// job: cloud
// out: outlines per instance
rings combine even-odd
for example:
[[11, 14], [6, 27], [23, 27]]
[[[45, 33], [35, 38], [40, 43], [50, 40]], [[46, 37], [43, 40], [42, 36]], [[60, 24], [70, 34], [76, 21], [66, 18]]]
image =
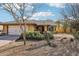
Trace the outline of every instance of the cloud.
[[71, 19], [75, 20], [76, 19], [72, 17], [74, 16], [71, 16], [67, 18]]
[[30, 18], [28, 19], [30, 20], [39, 20], [39, 18], [32, 17]]
[[35, 13], [31, 18], [28, 19], [33, 19], [38, 20], [42, 17], [46, 18], [52, 16], [53, 16], [55, 15], [51, 12], [39, 12]]
[[65, 4], [61, 3], [49, 3], [48, 5], [51, 7], [63, 8], [65, 7]]
[[51, 13], [53, 12], [38, 12], [34, 14], [33, 17], [40, 16], [45, 16], [43, 17], [49, 16], [53, 16], [55, 15]]

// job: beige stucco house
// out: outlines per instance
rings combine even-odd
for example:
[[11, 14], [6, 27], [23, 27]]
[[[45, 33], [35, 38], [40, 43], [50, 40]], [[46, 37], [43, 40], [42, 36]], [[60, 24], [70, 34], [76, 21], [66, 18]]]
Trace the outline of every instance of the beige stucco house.
[[[42, 32], [44, 31], [48, 31], [51, 26], [52, 32], [54, 30], [54, 26], [55, 26], [54, 22], [51, 20], [27, 20], [26, 23], [26, 31], [42, 31]], [[14, 21], [9, 22], [1, 23], [0, 24], [0, 30], [3, 30], [1, 31], [9, 35], [20, 35], [22, 32], [20, 28], [20, 24]], [[21, 25], [24, 25], [24, 23], [21, 23]]]

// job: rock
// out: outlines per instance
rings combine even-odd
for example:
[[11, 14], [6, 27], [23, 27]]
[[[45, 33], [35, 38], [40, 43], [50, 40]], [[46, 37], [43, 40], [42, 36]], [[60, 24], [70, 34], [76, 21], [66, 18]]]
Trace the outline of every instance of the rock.
[[52, 47], [57, 47], [57, 45], [52, 43], [51, 46]]
[[75, 40], [72, 38], [71, 37], [70, 42], [73, 42]]

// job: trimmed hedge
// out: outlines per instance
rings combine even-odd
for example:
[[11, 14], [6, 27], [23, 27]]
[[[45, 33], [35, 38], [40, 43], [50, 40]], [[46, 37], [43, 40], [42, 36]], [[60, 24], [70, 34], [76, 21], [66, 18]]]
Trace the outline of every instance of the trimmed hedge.
[[[49, 32], [44, 33], [46, 32], [42, 33], [38, 32], [40, 31], [36, 31], [34, 32], [26, 32], [26, 39], [31, 40], [42, 40], [46, 39], [46, 37], [49, 37], [49, 39], [53, 39], [53, 33]], [[22, 37], [22, 33], [19, 39], [24, 39]], [[47, 35], [48, 36], [46, 36], [46, 35]]]

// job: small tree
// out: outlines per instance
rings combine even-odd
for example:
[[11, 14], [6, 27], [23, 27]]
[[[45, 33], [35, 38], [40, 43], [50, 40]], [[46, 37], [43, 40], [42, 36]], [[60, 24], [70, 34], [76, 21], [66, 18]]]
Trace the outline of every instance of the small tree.
[[[31, 16], [32, 18], [32, 15], [37, 11], [35, 9], [37, 8], [34, 8], [34, 4], [22, 3], [2, 3], [4, 4], [0, 4], [0, 5], [3, 9], [11, 14], [16, 22], [19, 23], [21, 31], [22, 31], [23, 35], [24, 45], [26, 45], [26, 36], [25, 34], [26, 30], [26, 20], [30, 18]], [[23, 23], [24, 26], [22, 26]]]
[[69, 3], [65, 4], [66, 6], [66, 8], [63, 8], [61, 11], [61, 15], [62, 15], [64, 19], [70, 20], [74, 20], [79, 19], [79, 4], [76, 3], [72, 4], [74, 3], [68, 4]]

